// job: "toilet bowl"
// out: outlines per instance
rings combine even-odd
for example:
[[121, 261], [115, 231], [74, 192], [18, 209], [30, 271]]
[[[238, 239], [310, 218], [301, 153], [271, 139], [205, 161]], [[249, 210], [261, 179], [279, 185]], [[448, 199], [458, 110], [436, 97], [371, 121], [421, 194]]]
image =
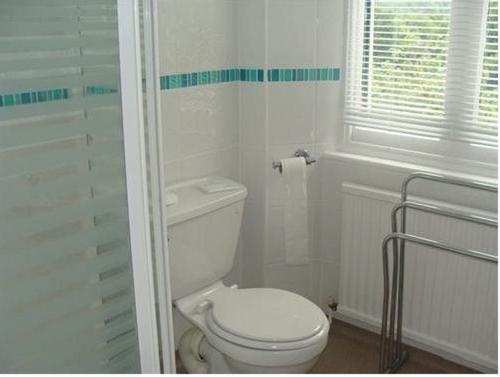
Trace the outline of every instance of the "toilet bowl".
[[310, 370], [326, 345], [329, 327], [329, 322], [320, 308], [302, 296], [284, 290], [265, 288], [239, 289], [235, 287], [227, 287], [221, 282], [233, 267], [247, 190], [243, 185], [221, 177], [207, 177], [200, 179], [183, 182], [167, 188], [167, 194], [175, 194], [178, 200], [167, 208], [167, 219], [169, 242], [171, 289], [175, 307], [194, 327], [182, 336], [178, 350], [184, 365], [189, 373], [303, 373]]
[[[192, 323], [202, 336], [191, 330], [191, 337], [184, 337], [181, 341], [180, 349], [188, 350], [180, 353], [181, 358], [189, 373], [199, 373], [205, 370], [209, 373], [305, 373], [312, 367], [325, 347], [327, 342], [329, 323], [323, 312], [314, 304], [301, 296], [284, 290], [264, 288], [242, 289], [225, 287], [220, 281], [209, 287], [176, 301], [176, 306], [182, 315]], [[193, 337], [198, 337], [197, 347], [189, 348], [182, 344], [188, 342], [192, 344]], [[193, 364], [191, 358], [196, 358], [197, 362]]]

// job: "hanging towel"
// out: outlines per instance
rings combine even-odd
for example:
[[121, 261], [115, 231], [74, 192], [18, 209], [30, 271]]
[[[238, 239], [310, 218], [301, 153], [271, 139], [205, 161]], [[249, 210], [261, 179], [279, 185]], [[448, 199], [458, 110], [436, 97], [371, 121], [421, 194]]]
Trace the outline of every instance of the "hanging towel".
[[286, 264], [291, 265], [303, 265], [309, 263], [309, 246], [308, 223], [307, 189], [306, 168], [305, 158], [299, 157], [281, 160], [282, 168], [282, 176], [285, 189], [284, 222], [284, 227], [286, 258]]

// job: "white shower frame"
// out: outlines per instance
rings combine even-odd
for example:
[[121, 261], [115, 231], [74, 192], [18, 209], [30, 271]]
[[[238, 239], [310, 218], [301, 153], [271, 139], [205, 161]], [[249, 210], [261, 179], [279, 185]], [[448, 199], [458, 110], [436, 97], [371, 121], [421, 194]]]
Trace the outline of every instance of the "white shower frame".
[[[146, 15], [144, 24], [146, 67], [148, 87], [146, 95], [153, 100], [148, 101], [147, 113], [148, 117], [148, 131], [152, 140], [156, 140], [158, 110], [156, 106], [158, 101], [157, 72], [154, 62], [154, 52], [152, 14], [155, 0], [117, 0], [120, 65], [120, 73], [127, 193], [129, 218], [131, 251], [140, 360], [142, 373], [175, 373], [175, 362], [172, 331], [172, 314], [169, 281], [163, 271], [168, 267], [167, 249], [166, 232], [162, 228], [164, 216], [161, 205], [163, 177], [159, 173], [161, 166], [155, 143], [150, 148], [150, 170], [152, 186], [148, 188], [148, 173], [143, 105], [144, 105], [142, 79], [139, 1], [144, 1]], [[158, 303], [155, 297], [155, 277], [152, 250], [151, 229], [155, 235], [155, 255], [157, 259], [158, 289]], [[158, 209], [153, 211], [153, 230], [150, 226], [149, 208]], [[160, 320], [158, 322], [156, 305], [158, 305]], [[153, 194], [149, 197], [148, 189]]]

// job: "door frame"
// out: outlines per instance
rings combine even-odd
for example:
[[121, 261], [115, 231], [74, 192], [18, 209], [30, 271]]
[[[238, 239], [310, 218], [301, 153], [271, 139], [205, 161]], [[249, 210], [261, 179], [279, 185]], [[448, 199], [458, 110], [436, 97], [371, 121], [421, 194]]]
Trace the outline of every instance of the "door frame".
[[[148, 187], [148, 171], [147, 150], [144, 119], [144, 106], [141, 59], [141, 38], [139, 4], [139, 0], [117, 0], [122, 114], [127, 192], [130, 234], [130, 241], [136, 312], [137, 330], [141, 368], [142, 373], [167, 373], [175, 373], [175, 365], [171, 319], [171, 311], [168, 279], [158, 280], [160, 283], [166, 281], [166, 286], [158, 284], [158, 302], [160, 317], [166, 315], [167, 319], [157, 320], [157, 301], [155, 293], [155, 265], [153, 261], [151, 231], [158, 226], [151, 227], [151, 222], [154, 224], [158, 222], [156, 215], [151, 220], [149, 208], [158, 204], [154, 195], [150, 198], [148, 189], [154, 194], [163, 191], [157, 186]], [[164, 255], [163, 248], [158, 249], [157, 235], [155, 233], [155, 249], [156, 257]], [[156, 128], [156, 118], [152, 119], [153, 123], [149, 124], [151, 113], [148, 108], [148, 131]], [[147, 102], [157, 104], [157, 93], [148, 91], [147, 96], [155, 99]], [[154, 162], [150, 167], [161, 166], [160, 162], [154, 159], [158, 156], [150, 153], [150, 159]], [[151, 169], [151, 175], [157, 177], [156, 169]], [[152, 30], [150, 25], [145, 25], [143, 29]], [[160, 357], [160, 349], [163, 356], [163, 369]], [[153, 53], [146, 49], [145, 56]], [[161, 259], [156, 264], [164, 266]], [[159, 322], [162, 338], [158, 333]], [[157, 75], [155, 70], [150, 78]], [[162, 182], [156, 178], [152, 182]], [[163, 339], [163, 344], [159, 343]]]

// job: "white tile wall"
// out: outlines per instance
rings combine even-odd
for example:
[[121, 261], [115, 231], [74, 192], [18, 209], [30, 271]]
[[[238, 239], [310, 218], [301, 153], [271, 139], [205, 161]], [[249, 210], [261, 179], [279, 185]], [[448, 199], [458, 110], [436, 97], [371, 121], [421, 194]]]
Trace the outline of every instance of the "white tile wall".
[[297, 82], [293, 83], [278, 83], [269, 85], [269, 143], [272, 145], [297, 144], [312, 144], [314, 140], [315, 118], [315, 92], [316, 84], [312, 82]]
[[316, 62], [316, 43], [315, 45], [317, 30], [317, 1], [313, 0], [273, 0], [268, 2], [268, 36], [269, 40], [268, 61], [269, 65], [273, 67], [313, 67]]
[[[266, 186], [266, 180], [268, 148], [267, 149], [268, 87], [263, 83], [245, 83], [240, 86], [239, 100], [240, 118], [240, 156], [242, 175], [242, 182], [247, 186], [249, 193], [244, 215], [242, 253], [242, 287], [256, 287], [263, 286], [264, 280], [264, 261], [267, 227]], [[267, 59], [266, 55], [267, 31], [267, 0], [238, 0], [238, 66], [244, 68], [256, 68], [265, 69]]]
[[[161, 91], [162, 120], [165, 164], [168, 183], [213, 174], [221, 174], [239, 180], [239, 132], [238, 85], [234, 83], [221, 84]], [[237, 66], [237, 2], [230, 0], [161, 0], [159, 4], [160, 71], [162, 75], [181, 72], [200, 71], [233, 67]]]
[[[167, 183], [209, 175], [222, 175], [240, 181], [239, 144], [239, 87], [236, 82], [170, 90], [162, 90], [161, 95], [161, 111], [165, 164]], [[160, 75], [176, 73], [211, 70], [236, 67], [238, 60], [237, 37], [237, 2], [232, 0], [158, 0], [159, 19]], [[233, 269], [226, 279], [227, 284], [241, 282], [243, 257], [240, 243]], [[174, 323], [176, 343], [189, 324], [175, 312]]]
[[343, 31], [345, 20], [345, 0], [317, 0], [317, 21], [318, 25], [317, 38], [317, 53], [316, 64], [319, 66], [328, 66], [332, 65], [338, 67], [344, 68], [344, 60], [345, 38]]
[[[297, 148], [307, 148], [317, 156], [334, 142], [336, 126], [340, 125], [342, 82], [308, 83], [270, 83], [240, 86], [240, 154], [243, 173], [243, 181], [249, 189], [251, 202], [258, 203], [258, 207], [252, 206], [252, 213], [249, 217], [264, 222], [266, 227], [260, 227], [264, 241], [262, 250], [256, 250], [254, 239], [247, 240], [253, 245], [247, 248], [246, 239], [243, 244], [243, 253], [250, 252], [254, 261], [258, 259], [258, 264], [243, 263], [243, 275], [262, 277], [263, 281], [253, 280], [254, 284], [288, 289], [305, 295], [316, 302], [320, 300], [320, 285], [328, 286], [327, 279], [322, 277], [338, 271], [338, 260], [328, 259], [324, 264], [319, 235], [322, 230], [320, 193], [319, 164], [308, 168], [310, 248], [310, 262], [308, 266], [294, 267], [285, 265], [285, 253], [283, 237], [283, 185], [279, 173], [271, 169], [272, 161], [291, 156]], [[240, 0], [239, 6], [238, 44], [240, 66], [257, 66], [267, 68], [340, 67], [343, 60], [343, 0]], [[262, 153], [264, 160], [255, 157], [255, 153]]]
[[254, 67], [261, 68], [266, 59], [265, 55], [266, 27], [266, 4], [267, 0], [238, 0], [238, 45], [239, 43], [238, 56], [239, 62], [241, 67]]
[[263, 84], [248, 83], [250, 84], [240, 85], [240, 104], [239, 108], [240, 114], [240, 136], [241, 146], [247, 146], [263, 148], [265, 147], [266, 134], [266, 127], [267, 87]]
[[[244, 286], [274, 286], [295, 291], [319, 302], [323, 275], [335, 271], [336, 260], [328, 257], [320, 243], [322, 206], [319, 175], [321, 162], [308, 168], [310, 251], [310, 264], [299, 267], [289, 267], [284, 262], [283, 227], [283, 186], [278, 172], [271, 169], [272, 161], [291, 156], [297, 148], [306, 148], [317, 155], [334, 142], [335, 134], [332, 130], [339, 124], [342, 82], [308, 83], [232, 83], [162, 91], [161, 97], [166, 166], [168, 183], [210, 174], [219, 174], [243, 181], [249, 191], [242, 229], [238, 263], [230, 278], [233, 282], [239, 278]], [[160, 58], [161, 74], [218, 69], [229, 67], [260, 68], [288, 67], [292, 68], [337, 67], [342, 65], [343, 37], [343, 0], [160, 0]]]

